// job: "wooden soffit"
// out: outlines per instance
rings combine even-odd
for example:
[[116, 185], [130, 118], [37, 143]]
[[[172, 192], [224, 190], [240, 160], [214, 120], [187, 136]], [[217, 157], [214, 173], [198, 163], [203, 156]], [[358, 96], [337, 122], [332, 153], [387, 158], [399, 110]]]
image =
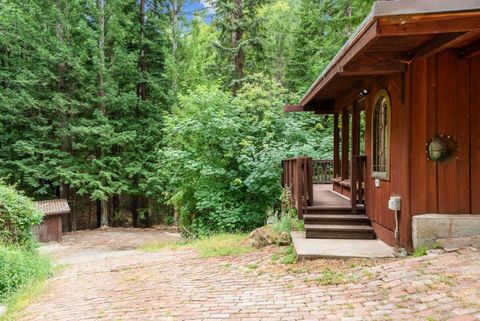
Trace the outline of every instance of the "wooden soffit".
[[284, 111], [312, 111], [330, 113], [329, 103], [335, 104], [335, 100], [351, 88], [356, 88], [359, 82], [371, 76], [400, 73], [405, 72], [409, 63], [415, 59], [424, 58], [447, 49], [455, 49], [464, 57], [480, 54], [480, 0], [440, 0], [436, 1], [428, 0], [404, 0], [400, 1], [376, 1], [371, 12], [306, 93], [298, 105], [285, 105]]

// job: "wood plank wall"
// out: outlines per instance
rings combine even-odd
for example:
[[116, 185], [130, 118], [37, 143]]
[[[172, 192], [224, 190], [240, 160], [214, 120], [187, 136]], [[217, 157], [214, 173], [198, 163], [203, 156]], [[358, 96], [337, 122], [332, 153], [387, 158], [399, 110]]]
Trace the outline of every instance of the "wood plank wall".
[[[366, 102], [366, 151], [367, 159], [366, 192], [366, 211], [371, 220], [377, 236], [390, 245], [395, 245], [396, 241], [394, 237], [395, 223], [394, 212], [388, 209], [388, 199], [394, 195], [402, 197], [403, 206], [400, 218], [400, 225], [405, 227], [401, 229], [400, 234], [401, 238], [400, 243], [406, 246], [411, 239], [409, 199], [410, 195], [409, 190], [410, 179], [409, 172], [409, 155], [410, 143], [409, 139], [410, 113], [404, 94], [405, 76], [398, 74], [393, 76], [383, 76], [372, 79], [369, 84], [370, 94]], [[390, 163], [390, 179], [386, 181], [381, 179], [379, 187], [375, 187], [375, 180], [371, 178], [372, 170], [372, 117], [374, 100], [376, 95], [381, 89], [386, 89], [389, 94], [391, 102]]]
[[[393, 212], [388, 209], [387, 203], [390, 196], [398, 195], [402, 197], [402, 209], [400, 217], [400, 246], [412, 248], [411, 231], [412, 215], [431, 213], [453, 214], [460, 213], [480, 214], [480, 57], [461, 60], [455, 52], [445, 51], [431, 57], [414, 61], [409, 67], [405, 75], [398, 74], [373, 78], [364, 83], [371, 90], [366, 100], [366, 143], [365, 150], [367, 157], [366, 194], [366, 210], [378, 237], [390, 245], [398, 244], [394, 238], [395, 220]], [[392, 106], [391, 121], [390, 181], [381, 181], [379, 188], [375, 187], [372, 177], [372, 109], [376, 93], [382, 89], [386, 89], [390, 96]], [[427, 159], [426, 144], [428, 140], [440, 134], [452, 136], [458, 143], [458, 153], [453, 161], [447, 164], [435, 164]]]
[[[411, 119], [412, 123], [411, 130], [412, 157], [411, 162], [411, 192], [412, 198], [411, 209], [412, 215], [427, 213], [453, 214], [462, 213], [480, 214], [480, 58], [460, 59], [454, 51], [445, 51], [426, 59], [415, 61], [412, 66]], [[458, 151], [455, 159], [448, 163], [436, 164], [426, 159], [426, 142], [435, 136], [440, 134], [452, 136], [458, 145]]]

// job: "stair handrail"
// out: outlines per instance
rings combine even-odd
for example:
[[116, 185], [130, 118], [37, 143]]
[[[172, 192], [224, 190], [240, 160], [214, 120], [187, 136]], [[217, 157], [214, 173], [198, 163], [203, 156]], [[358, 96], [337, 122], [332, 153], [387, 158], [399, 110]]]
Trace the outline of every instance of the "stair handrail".
[[367, 156], [365, 155], [352, 155], [351, 174], [351, 200], [352, 214], [357, 214], [357, 208], [359, 204], [364, 204], [364, 187], [366, 166]]
[[308, 206], [313, 204], [313, 161], [311, 157], [296, 157], [283, 160], [282, 163], [282, 186], [289, 189], [293, 205], [297, 211], [299, 219], [302, 219], [305, 212]]

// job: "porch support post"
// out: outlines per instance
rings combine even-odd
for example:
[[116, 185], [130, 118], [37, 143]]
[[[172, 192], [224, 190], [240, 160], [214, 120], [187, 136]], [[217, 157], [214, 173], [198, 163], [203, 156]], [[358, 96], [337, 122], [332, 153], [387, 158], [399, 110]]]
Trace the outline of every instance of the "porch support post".
[[359, 155], [360, 149], [360, 116], [358, 100], [353, 103], [352, 112], [352, 155]]
[[339, 165], [340, 157], [339, 149], [340, 147], [340, 142], [339, 121], [339, 115], [338, 113], [334, 113], [333, 126], [334, 126], [333, 130], [334, 130], [333, 136], [334, 136], [333, 157], [334, 162], [333, 169], [333, 178], [340, 177], [340, 163]]
[[345, 108], [342, 112], [342, 147], [341, 145], [342, 150], [341, 175], [342, 180], [348, 179], [349, 177], [348, 169], [349, 159], [349, 113], [347, 108]]
[[360, 124], [359, 109], [359, 105], [357, 101], [354, 101], [352, 108], [352, 147], [351, 170], [351, 200], [352, 214], [357, 214], [357, 193], [358, 189], [363, 187], [358, 186], [358, 159], [355, 157], [359, 155], [360, 145]]

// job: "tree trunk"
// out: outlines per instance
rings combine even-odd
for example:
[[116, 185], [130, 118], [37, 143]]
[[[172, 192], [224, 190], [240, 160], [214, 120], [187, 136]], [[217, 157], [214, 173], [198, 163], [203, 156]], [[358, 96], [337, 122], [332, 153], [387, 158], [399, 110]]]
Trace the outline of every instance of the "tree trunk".
[[101, 201], [96, 201], [96, 210], [97, 222], [96, 226], [97, 228], [101, 227]]
[[138, 197], [139, 196], [133, 195], [131, 201], [131, 205], [132, 221], [133, 227], [136, 228], [138, 227]]
[[144, 102], [147, 98], [147, 85], [145, 79], [145, 72], [147, 68], [145, 56], [144, 38], [145, 36], [145, 21], [146, 23], [145, 14], [145, 0], [140, 0], [140, 22], [141, 26], [140, 31], [140, 39], [139, 44], [140, 48], [139, 55], [139, 66], [141, 73], [141, 80], [137, 86], [137, 94]]
[[71, 229], [72, 231], [76, 231], [77, 229], [77, 222], [76, 218], [77, 208], [77, 197], [76, 190], [74, 190], [73, 197], [71, 212]]
[[175, 96], [176, 96], [178, 79], [178, 73], [176, 68], [177, 64], [177, 58], [178, 38], [177, 40], [178, 32], [178, 19], [179, 11], [178, 0], [172, 0], [172, 54], [173, 60], [175, 67], [175, 69], [172, 75], [172, 90]]
[[[64, 61], [61, 61], [57, 67], [58, 73], [57, 90], [59, 93], [66, 94], [66, 65]], [[64, 28], [63, 22], [62, 22], [60, 17], [56, 24], [56, 35], [58, 42], [62, 45], [65, 43]], [[70, 212], [70, 213], [64, 216], [63, 222], [63, 231], [73, 231], [72, 221], [73, 211]], [[70, 141], [66, 135], [62, 135], [60, 138], [61, 144], [60, 150], [63, 152], [69, 153], [71, 149], [70, 146]], [[68, 185], [64, 182], [62, 182], [60, 188], [60, 197], [69, 200], [70, 196], [70, 190]], [[67, 122], [68, 112], [62, 111], [59, 116], [61, 125], [61, 128], [65, 129], [67, 126]], [[60, 0], [56, 2], [58, 11], [62, 13], [63, 11]]]
[[240, 86], [240, 82], [243, 77], [244, 61], [244, 53], [243, 49], [240, 44], [243, 36], [243, 31], [240, 25], [239, 21], [242, 19], [243, 15], [242, 0], [234, 0], [235, 8], [232, 19], [236, 26], [232, 32], [232, 47], [235, 51], [233, 58], [233, 62], [235, 67], [235, 72], [232, 87], [232, 93], [235, 97]]
[[120, 195], [117, 194], [112, 197], [112, 209], [113, 217], [117, 217], [120, 210]]
[[99, 56], [99, 73], [98, 77], [99, 85], [98, 95], [100, 99], [100, 103], [99, 107], [101, 112], [104, 114], [106, 113], [106, 107], [104, 98], [105, 96], [104, 82], [105, 68], [105, 48], [104, 50], [105, 42], [105, 0], [98, 0], [99, 18], [99, 38], [98, 42]]
[[144, 196], [142, 196], [141, 199], [141, 207], [144, 211], [145, 219], [145, 225], [146, 227], [150, 227], [151, 226], [151, 222], [150, 215], [148, 199]]
[[147, 227], [150, 227], [152, 224], [152, 220], [151, 222], [154, 212], [155, 201], [150, 198], [148, 198], [147, 201], [147, 208], [148, 206], [147, 215], [148, 213], [147, 220]]
[[[99, 11], [99, 38], [98, 42], [99, 56], [99, 70], [98, 79], [99, 83], [98, 94], [99, 100], [100, 98], [99, 108], [102, 114], [106, 115], [105, 92], [104, 84], [105, 72], [105, 48], [104, 50], [105, 42], [105, 0], [98, 0], [97, 3]], [[108, 226], [108, 200], [100, 200], [100, 226]]]
[[[144, 41], [145, 35], [146, 16], [145, 7], [145, 0], [140, 0], [140, 27], [139, 52], [139, 60], [138, 64], [140, 71], [140, 75], [141, 79], [137, 85], [137, 96], [143, 101], [147, 100], [147, 84], [145, 80], [145, 74], [147, 70], [147, 66], [146, 62]], [[138, 221], [139, 213], [138, 211], [141, 200], [139, 195], [132, 195], [131, 205], [132, 221], [133, 227], [137, 228], [139, 226]], [[138, 177], [135, 176], [133, 179], [133, 186], [138, 186]], [[138, 107], [135, 110], [135, 117], [139, 116]]]

